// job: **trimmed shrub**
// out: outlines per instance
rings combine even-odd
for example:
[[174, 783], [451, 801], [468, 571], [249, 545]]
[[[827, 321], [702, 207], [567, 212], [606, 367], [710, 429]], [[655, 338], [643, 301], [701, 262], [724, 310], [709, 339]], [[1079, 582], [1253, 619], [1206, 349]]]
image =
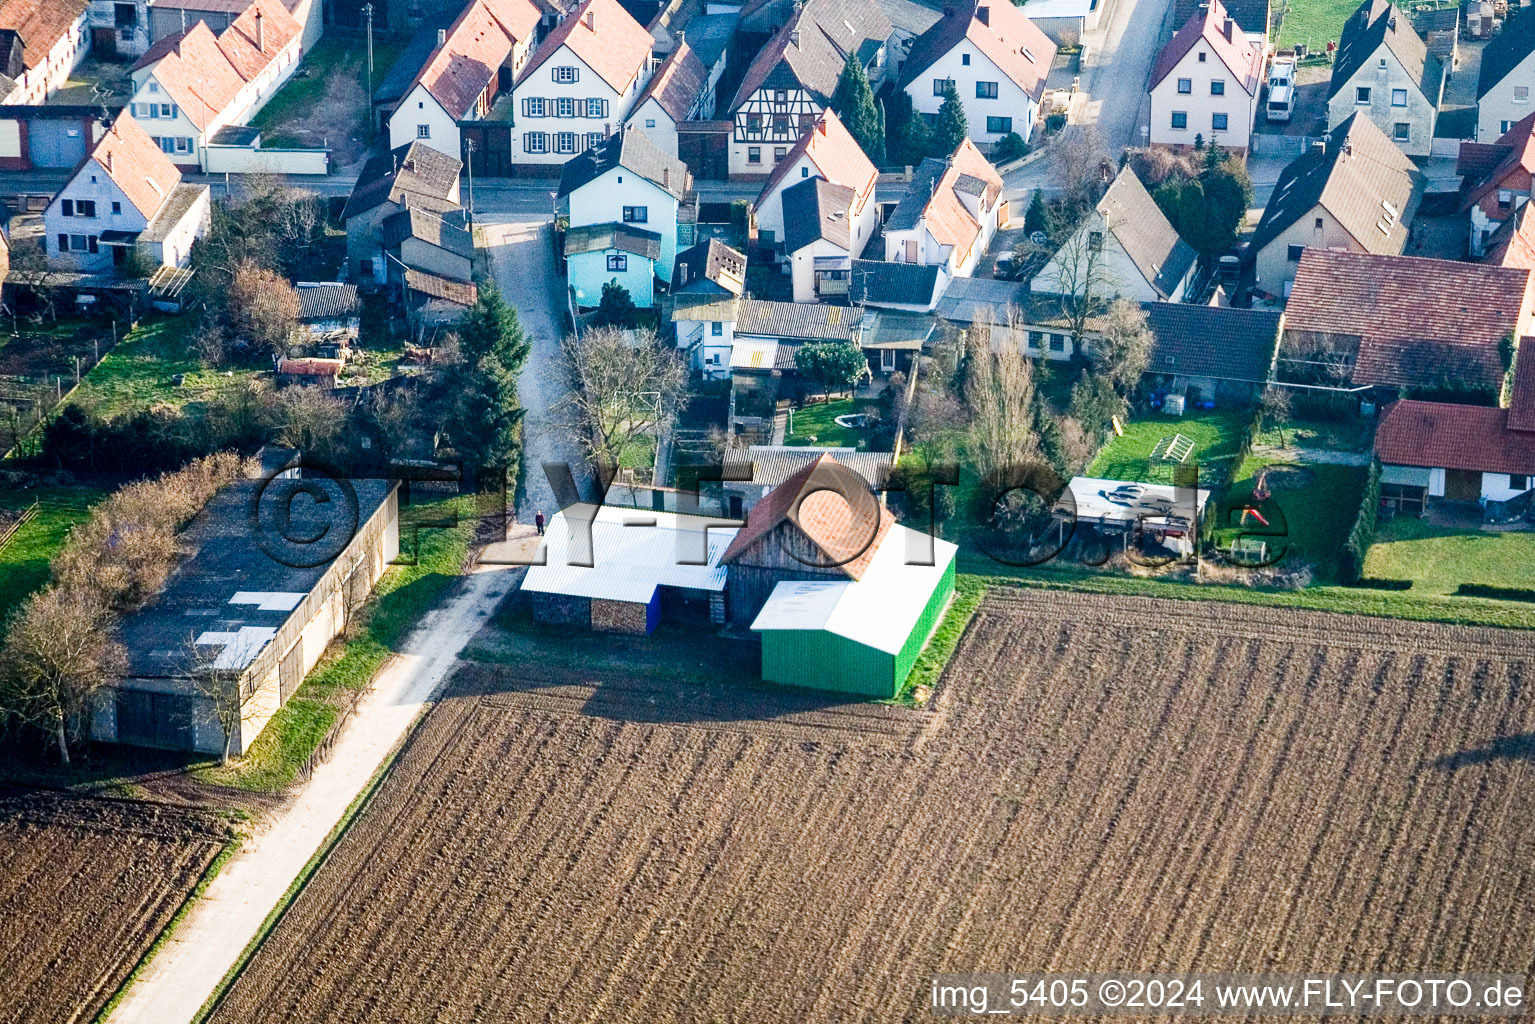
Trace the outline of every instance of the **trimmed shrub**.
[[1371, 464], [1358, 513], [1342, 550], [1339, 566], [1339, 580], [1345, 583], [1356, 583], [1362, 579], [1364, 563], [1368, 550], [1375, 538], [1381, 487], [1381, 465], [1377, 459]]

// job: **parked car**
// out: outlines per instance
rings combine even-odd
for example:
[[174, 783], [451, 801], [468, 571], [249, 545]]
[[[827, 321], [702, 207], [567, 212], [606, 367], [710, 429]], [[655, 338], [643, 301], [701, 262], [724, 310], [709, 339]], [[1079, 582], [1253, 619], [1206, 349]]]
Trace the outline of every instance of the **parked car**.
[[1010, 252], [998, 256], [994, 264], [993, 275], [996, 279], [1005, 280], [1018, 280], [1022, 275], [1024, 267], [1022, 263], [1015, 259], [1014, 255]]
[[1296, 65], [1293, 59], [1276, 59], [1271, 67], [1268, 83], [1268, 97], [1265, 109], [1266, 119], [1271, 122], [1288, 122], [1291, 118], [1294, 106]]

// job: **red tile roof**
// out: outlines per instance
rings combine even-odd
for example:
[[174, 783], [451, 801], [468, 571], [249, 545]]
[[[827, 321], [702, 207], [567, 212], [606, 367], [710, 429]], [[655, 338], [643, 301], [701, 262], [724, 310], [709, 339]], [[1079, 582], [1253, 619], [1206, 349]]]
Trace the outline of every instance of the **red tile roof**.
[[159, 40], [132, 65], [132, 71], [151, 66], [154, 78], [198, 129], [203, 129], [233, 101], [247, 82], [257, 78], [303, 29], [278, 0], [254, 0], [248, 8], [216, 37], [205, 21], [199, 21], [188, 30]]
[[953, 247], [958, 255], [968, 251], [980, 232], [980, 223], [960, 198], [956, 190], [959, 179], [967, 175], [985, 182], [983, 202], [988, 205], [995, 204], [1003, 188], [1003, 180], [970, 139], [966, 138], [955, 151], [924, 212], [928, 230], [940, 244]]
[[902, 83], [907, 86], [948, 54], [963, 40], [967, 40], [984, 54], [1003, 73], [1033, 99], [1040, 100], [1056, 54], [1056, 45], [1020, 8], [1007, 0], [970, 0], [965, 4], [948, 9], [942, 18], [914, 41], [907, 59], [902, 68]]
[[[1181, 60], [1202, 40], [1228, 68], [1248, 95], [1254, 95], [1262, 76], [1264, 56], [1248, 43], [1245, 35], [1218, 0], [1212, 0], [1207, 9], [1190, 18], [1158, 55], [1148, 88], [1154, 88], [1175, 69]], [[1229, 39], [1226, 33], [1228, 22], [1230, 26]]]
[[1521, 340], [1516, 357], [1514, 379], [1510, 397], [1508, 425], [1510, 429], [1522, 431], [1535, 431], [1535, 338], [1526, 337]]
[[230, 61], [206, 22], [199, 21], [186, 32], [161, 40], [134, 67], [153, 65], [150, 73], [197, 128], [203, 129], [234, 100], [245, 81]]
[[1535, 473], [1535, 433], [1511, 431], [1507, 426], [1508, 410], [1490, 407], [1402, 400], [1386, 408], [1376, 432], [1375, 452], [1383, 464], [1527, 475]]
[[463, 119], [487, 87], [496, 79], [499, 69], [513, 50], [514, 40], [482, 0], [474, 0], [446, 31], [445, 41], [437, 46], [409, 88], [422, 85], [452, 118]]
[[97, 143], [91, 155], [135, 207], [148, 219], [152, 219], [180, 181], [181, 174], [170, 160], [132, 117], [125, 112], [117, 117], [110, 128]]
[[571, 13], [550, 32], [531, 59], [519, 82], [527, 81], [561, 46], [565, 46], [618, 93], [624, 93], [637, 76], [643, 73], [651, 55], [654, 39], [616, 0], [586, 0], [581, 6]]
[[537, 6], [529, 0], [483, 0], [492, 15], [512, 38], [519, 42], [530, 42], [535, 38], [542, 15]]
[[1502, 384], [1500, 342], [1512, 332], [1522, 330], [1535, 300], [1535, 281], [1530, 270], [1412, 257], [1307, 249], [1302, 254], [1286, 312], [1286, 331], [1360, 338], [1353, 383], [1410, 386], [1427, 383], [1440, 373], [1476, 373], [1489, 388]]
[[1491, 265], [1524, 269], [1535, 269], [1535, 205], [1525, 203], [1506, 221], [1495, 230], [1483, 262]]
[[302, 27], [278, 0], [253, 0], [250, 6], [218, 36], [219, 43], [227, 58], [244, 80], [251, 81], [258, 77], [292, 40], [301, 34]]
[[[721, 558], [722, 565], [733, 561], [786, 521], [805, 537], [822, 558], [815, 567], [833, 568], [855, 580], [860, 580], [894, 522], [894, 516], [869, 493], [867, 483], [853, 471], [841, 466], [831, 454], [823, 454], [770, 491], [749, 510], [746, 521]], [[868, 495], [870, 500], [851, 503], [841, 495], [852, 487]]]
[[759, 203], [774, 191], [802, 155], [807, 155], [818, 173], [829, 182], [850, 188], [867, 201], [878, 178], [878, 170], [863, 152], [856, 141], [837, 115], [828, 106], [818, 117], [815, 123], [778, 162], [759, 195]]
[[1531, 175], [1535, 173], [1535, 112], [1514, 125], [1493, 144], [1483, 145], [1463, 143], [1456, 172], [1468, 175], [1461, 208], [1466, 209], [1479, 202], [1493, 190], [1504, 187], [1510, 176], [1514, 177], [1513, 186], [1526, 191], [1530, 188]]
[[676, 122], [685, 120], [702, 92], [708, 74], [698, 54], [683, 40], [660, 67], [630, 109], [637, 111], [649, 98], [654, 97], [663, 110]]
[[0, 4], [0, 29], [14, 32], [21, 43], [23, 68], [29, 70], [42, 63], [52, 48], [65, 35], [87, 6], [87, 0], [3, 0]]

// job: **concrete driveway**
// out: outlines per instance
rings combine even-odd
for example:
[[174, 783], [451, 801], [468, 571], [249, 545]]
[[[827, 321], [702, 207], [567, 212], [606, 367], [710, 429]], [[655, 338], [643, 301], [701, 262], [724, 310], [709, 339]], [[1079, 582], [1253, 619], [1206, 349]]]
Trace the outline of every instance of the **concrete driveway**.
[[519, 521], [529, 524], [539, 509], [550, 517], [560, 506], [541, 468], [544, 462], [561, 462], [577, 468], [583, 461], [577, 438], [559, 408], [564, 395], [558, 370], [559, 344], [565, 333], [565, 319], [562, 313], [563, 281], [555, 275], [552, 259], [552, 202], [548, 189], [508, 188], [481, 191], [476, 197], [477, 214], [490, 258], [491, 270], [506, 299], [516, 307], [521, 324], [531, 341], [531, 352], [519, 380], [519, 398], [526, 412], [523, 427], [524, 488], [516, 510]]

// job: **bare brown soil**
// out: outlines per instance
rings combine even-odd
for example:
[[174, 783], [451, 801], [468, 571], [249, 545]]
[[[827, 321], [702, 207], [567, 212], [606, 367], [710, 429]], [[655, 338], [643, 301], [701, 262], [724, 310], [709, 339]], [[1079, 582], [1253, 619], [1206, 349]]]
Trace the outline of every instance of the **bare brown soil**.
[[65, 1024], [90, 1020], [117, 989], [181, 905], [229, 837], [220, 817], [158, 805], [66, 797], [15, 790], [0, 792], [0, 1021], [9, 1024]]
[[928, 1020], [923, 1000], [933, 971], [1243, 970], [1530, 971], [1535, 941], [1535, 699], [1535, 636], [1193, 602], [1046, 593], [993, 594], [982, 607], [928, 710], [834, 703], [811, 695], [537, 669], [537, 662], [469, 666], [412, 738], [389, 778], [214, 1013], [214, 1022], [879, 1022]]

